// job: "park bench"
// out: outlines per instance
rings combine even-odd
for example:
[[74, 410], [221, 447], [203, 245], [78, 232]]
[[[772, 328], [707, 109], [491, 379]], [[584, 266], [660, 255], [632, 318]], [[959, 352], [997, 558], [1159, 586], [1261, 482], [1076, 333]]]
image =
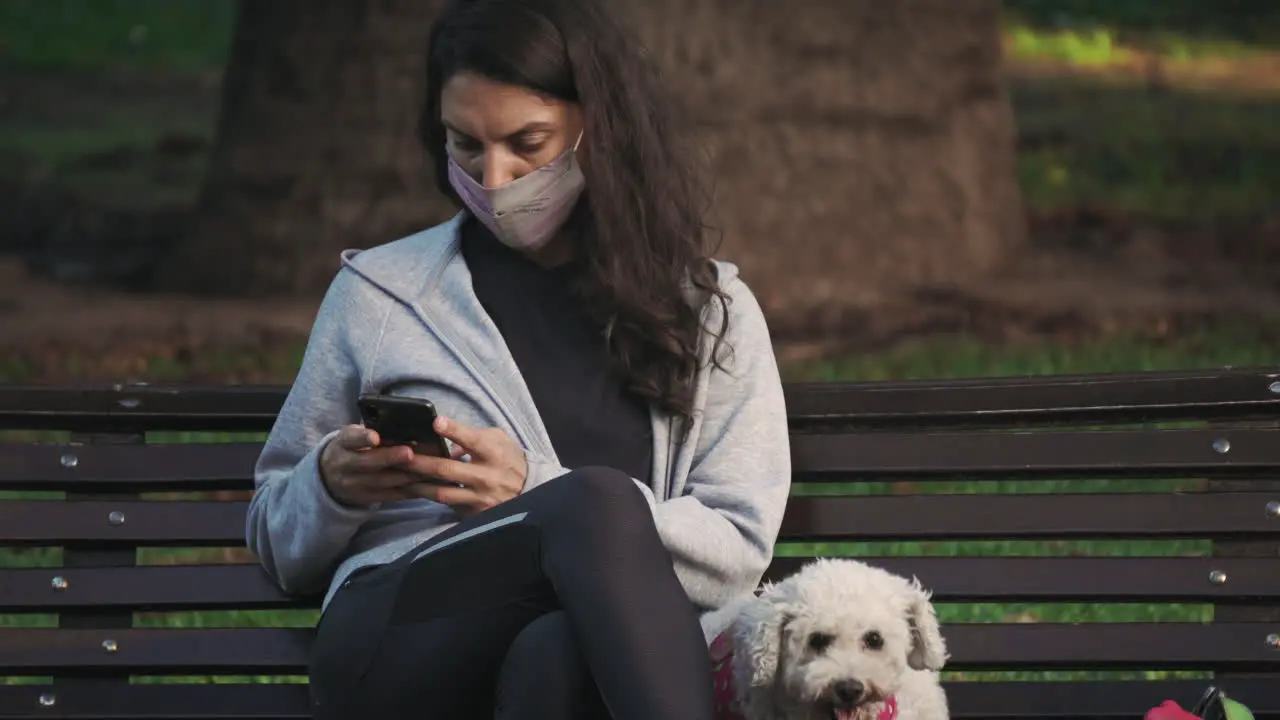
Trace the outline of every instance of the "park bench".
[[[1280, 372], [1218, 371], [955, 381], [787, 385], [796, 485], [771, 576], [787, 573], [813, 553], [854, 552], [895, 572], [916, 575], [935, 592], [952, 654], [947, 689], [956, 718], [1137, 718], [1167, 697], [1190, 706], [1209, 682], [1219, 683], [1266, 719], [1280, 716]], [[262, 432], [270, 428], [285, 391], [277, 387], [173, 388], [129, 385], [102, 388], [0, 387], [0, 554], [0, 676], [0, 718], [306, 718], [309, 710], [303, 677], [316, 598], [285, 597], [243, 550], [244, 512]]]

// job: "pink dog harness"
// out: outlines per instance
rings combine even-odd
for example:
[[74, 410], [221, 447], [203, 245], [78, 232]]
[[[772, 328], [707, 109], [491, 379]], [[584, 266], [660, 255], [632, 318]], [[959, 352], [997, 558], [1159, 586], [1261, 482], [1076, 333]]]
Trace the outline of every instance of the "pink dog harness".
[[[733, 650], [728, 633], [723, 633], [714, 639], [710, 647], [710, 651], [713, 668], [715, 707], [715, 717], [719, 720], [745, 720], [737, 706], [732, 684], [732, 662]], [[895, 697], [891, 696], [885, 700], [883, 707], [878, 714], [877, 720], [895, 720], [897, 716], [897, 706]]]

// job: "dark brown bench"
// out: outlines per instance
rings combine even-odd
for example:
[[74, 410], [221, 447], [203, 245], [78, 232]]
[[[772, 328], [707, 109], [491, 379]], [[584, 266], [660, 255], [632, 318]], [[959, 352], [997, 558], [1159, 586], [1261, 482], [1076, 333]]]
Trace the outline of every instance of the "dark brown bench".
[[[916, 575], [936, 592], [952, 654], [949, 694], [955, 718], [1137, 718], [1167, 697], [1191, 705], [1211, 676], [1266, 719], [1280, 716], [1280, 374], [1263, 371], [1211, 372], [940, 382], [792, 385], [787, 388], [797, 484], [772, 575], [790, 571], [808, 554], [831, 552], [834, 541], [896, 572]], [[0, 685], [0, 718], [304, 718], [308, 709], [303, 675], [315, 600], [284, 597], [241, 548], [246, 494], [261, 435], [177, 445], [158, 431], [263, 432], [271, 426], [283, 389], [122, 387], [82, 389], [12, 387], [0, 389], [0, 429], [63, 432], [61, 437], [11, 434], [0, 450], [0, 491], [66, 493], [39, 498], [7, 492], [0, 504], [0, 537], [6, 556], [0, 588], [0, 674], [38, 683]], [[155, 682], [138, 676], [186, 676], [186, 684]], [[1123, 556], [1098, 557], [1100, 546]], [[191, 682], [223, 675], [219, 684]]]

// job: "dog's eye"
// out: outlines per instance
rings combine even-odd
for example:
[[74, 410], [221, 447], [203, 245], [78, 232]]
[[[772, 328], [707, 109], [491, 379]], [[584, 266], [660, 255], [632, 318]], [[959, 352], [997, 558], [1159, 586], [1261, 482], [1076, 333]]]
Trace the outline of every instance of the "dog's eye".
[[827, 633], [812, 633], [808, 639], [808, 646], [812, 651], [820, 653], [825, 651], [835, 640], [835, 636]]
[[879, 650], [883, 648], [884, 642], [883, 636], [878, 631], [869, 631], [863, 635], [862, 641], [865, 646], [866, 647], [871, 650]]

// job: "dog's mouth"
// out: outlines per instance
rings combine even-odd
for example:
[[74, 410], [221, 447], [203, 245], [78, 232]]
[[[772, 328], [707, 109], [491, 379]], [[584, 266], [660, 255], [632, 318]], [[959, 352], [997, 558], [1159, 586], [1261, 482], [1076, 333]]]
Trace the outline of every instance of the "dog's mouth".
[[877, 714], [870, 711], [876, 701], [870, 699], [853, 707], [833, 707], [829, 708], [828, 720], [874, 720]]
[[865, 687], [862, 683], [845, 681], [834, 685], [823, 700], [823, 707], [828, 720], [864, 720], [875, 716], [869, 709], [882, 700], [884, 695], [875, 687]]
[[829, 711], [828, 720], [873, 720], [877, 714], [870, 711], [873, 706], [873, 701], [869, 701], [857, 705], [857, 706], [844, 708], [832, 707]]

